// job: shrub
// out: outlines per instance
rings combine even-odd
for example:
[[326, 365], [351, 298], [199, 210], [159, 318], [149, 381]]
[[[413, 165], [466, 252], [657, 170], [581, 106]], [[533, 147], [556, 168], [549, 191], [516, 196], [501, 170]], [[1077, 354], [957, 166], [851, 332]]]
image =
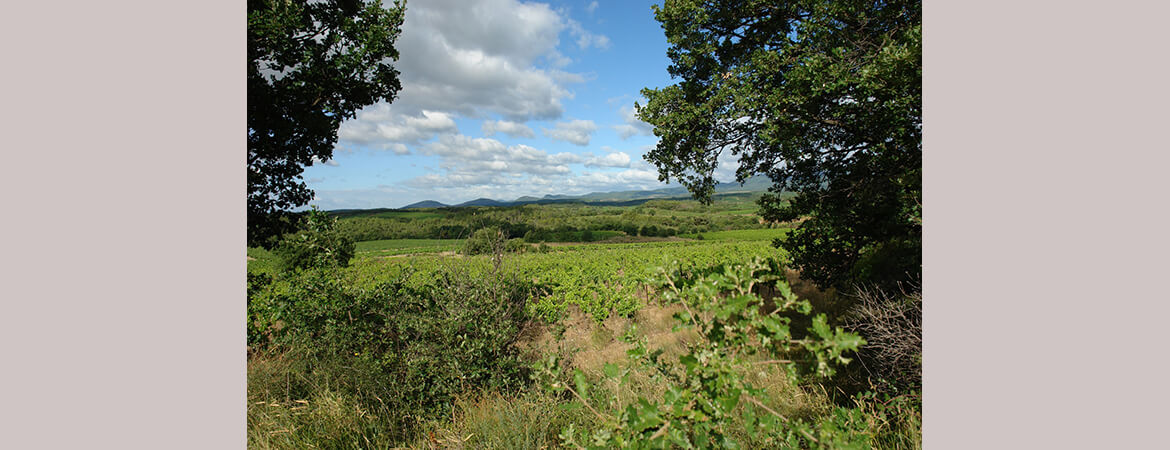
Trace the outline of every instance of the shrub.
[[326, 213], [313, 207], [305, 216], [298, 231], [285, 235], [277, 245], [274, 252], [278, 259], [279, 270], [286, 271], [313, 268], [346, 267], [354, 255], [355, 249], [354, 240], [336, 231], [336, 219], [332, 218]]
[[352, 402], [363, 410], [378, 412], [396, 439], [406, 439], [420, 421], [446, 415], [456, 395], [469, 390], [515, 391], [527, 378], [527, 370], [514, 344], [526, 319], [524, 308], [532, 288], [526, 281], [505, 279], [496, 273], [478, 277], [449, 268], [430, 273], [422, 286], [407, 273], [399, 280], [359, 286], [340, 278], [335, 271], [317, 270], [303, 271], [288, 279], [282, 288], [271, 291], [263, 314], [281, 322], [283, 326], [270, 330], [269, 351], [282, 352], [284, 358], [295, 362], [272, 378], [276, 380], [271, 387], [256, 379], [255, 389], [276, 390], [292, 401], [306, 399], [324, 390]]
[[496, 227], [488, 227], [476, 231], [465, 241], [462, 253], [468, 255], [490, 254], [499, 253], [503, 251], [505, 244], [505, 234]]
[[527, 251], [530, 247], [525, 243], [523, 239], [517, 238], [509, 239], [506, 243], [504, 250], [510, 253], [523, 253]]
[[856, 288], [854, 296], [857, 302], [848, 312], [845, 322], [846, 326], [863, 336], [868, 343], [860, 352], [869, 374], [880, 390], [892, 392], [902, 392], [921, 389], [922, 337], [921, 333], [922, 313], [922, 293], [916, 289], [895, 295], [875, 286]]

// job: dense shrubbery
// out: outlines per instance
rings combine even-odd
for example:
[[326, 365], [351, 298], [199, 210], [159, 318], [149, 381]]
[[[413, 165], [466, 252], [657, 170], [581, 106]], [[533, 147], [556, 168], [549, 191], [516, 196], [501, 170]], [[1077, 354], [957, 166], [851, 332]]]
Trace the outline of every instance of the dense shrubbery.
[[335, 271], [313, 269], [266, 279], [262, 276], [249, 277], [249, 339], [253, 351], [279, 352], [288, 361], [268, 384], [258, 379], [249, 381], [252, 398], [280, 399], [286, 403], [307, 398], [324, 389], [338, 395], [369, 413], [379, 415], [388, 427], [377, 432], [390, 434], [396, 439], [405, 438], [419, 421], [444, 415], [456, 395], [467, 390], [512, 391], [526, 379], [526, 370], [513, 345], [526, 318], [524, 308], [532, 287], [527, 283], [498, 276], [475, 276], [447, 268], [428, 273], [429, 284], [408, 283], [409, 273], [399, 280], [357, 284], [344, 278]]
[[285, 235], [273, 250], [279, 260], [279, 270], [286, 271], [311, 268], [346, 267], [354, 255], [356, 245], [352, 239], [336, 231], [336, 219], [331, 217], [326, 213], [313, 208], [304, 217], [299, 230]]

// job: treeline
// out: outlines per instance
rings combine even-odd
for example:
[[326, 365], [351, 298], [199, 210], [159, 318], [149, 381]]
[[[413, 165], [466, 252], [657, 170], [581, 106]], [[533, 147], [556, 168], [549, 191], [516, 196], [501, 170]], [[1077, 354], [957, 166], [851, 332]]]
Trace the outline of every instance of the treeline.
[[619, 235], [662, 237], [724, 230], [766, 228], [754, 214], [733, 214], [726, 206], [721, 208], [688, 205], [683, 202], [659, 201], [636, 207], [610, 207], [529, 205], [518, 207], [486, 207], [431, 210], [438, 216], [426, 217], [387, 217], [385, 213], [367, 216], [354, 216], [349, 214], [338, 221], [338, 231], [356, 241], [391, 239], [455, 239], [468, 237], [476, 230], [491, 227], [499, 228], [509, 239], [522, 238], [529, 242], [575, 242], [600, 240]]

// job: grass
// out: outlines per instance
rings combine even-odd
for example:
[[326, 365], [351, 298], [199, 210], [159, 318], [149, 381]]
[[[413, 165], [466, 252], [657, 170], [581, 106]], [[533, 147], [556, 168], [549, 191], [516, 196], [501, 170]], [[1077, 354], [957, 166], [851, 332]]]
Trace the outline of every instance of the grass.
[[360, 254], [393, 255], [420, 253], [435, 253], [456, 250], [463, 244], [463, 240], [457, 239], [391, 239], [387, 240], [365, 241], [357, 242], [355, 246], [355, 253]]
[[275, 274], [278, 261], [277, 257], [271, 252], [262, 248], [249, 247], [247, 250], [247, 269], [249, 273], [262, 273]]
[[701, 234], [703, 240], [722, 241], [758, 241], [763, 240], [770, 241], [776, 238], [783, 238], [792, 230], [789, 228], [774, 228], [772, 229], [757, 229], [735, 230], [706, 232], [702, 233], [685, 235], [680, 235], [680, 237], [695, 239]]
[[[533, 449], [558, 447], [557, 435], [570, 424], [581, 430], [595, 426], [596, 418], [572, 398], [561, 398], [534, 389], [513, 395], [489, 393], [466, 397], [456, 403], [451, 420], [431, 423], [428, 430], [412, 444], [412, 448], [504, 448]], [[559, 324], [539, 326], [529, 332], [520, 343], [531, 357], [556, 353], [570, 367], [582, 370], [592, 383], [600, 380], [604, 363], [614, 363], [626, 369], [626, 350], [631, 347], [616, 338], [630, 329], [648, 340], [649, 347], [664, 349], [663, 360], [669, 360], [683, 354], [695, 335], [692, 330], [674, 331], [673, 314], [682, 310], [677, 306], [646, 305], [632, 319], [614, 316], [599, 324], [580, 311], [574, 310]], [[752, 384], [767, 389], [768, 395], [760, 400], [791, 418], [812, 418], [825, 414], [832, 406], [823, 390], [795, 385], [779, 370], [763, 369], [752, 375]], [[661, 398], [664, 390], [662, 384], [654, 381], [647, 372], [631, 372], [630, 384], [623, 386], [597, 382], [588, 396], [589, 403], [603, 411], [618, 411], [642, 397], [650, 399]], [[753, 443], [749, 436], [741, 433], [734, 435], [740, 443]]]

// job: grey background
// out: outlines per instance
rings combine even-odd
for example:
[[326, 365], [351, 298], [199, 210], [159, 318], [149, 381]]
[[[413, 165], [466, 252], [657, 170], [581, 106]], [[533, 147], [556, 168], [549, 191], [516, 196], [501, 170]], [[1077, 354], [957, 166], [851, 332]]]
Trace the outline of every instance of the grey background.
[[[245, 446], [245, 169], [245, 7], [243, 2], [124, 2], [13, 3], [0, 16], [0, 41], [5, 59], [0, 85], [5, 210], [0, 225], [4, 248], [0, 271], [3, 406], [0, 410], [0, 448], [237, 448]], [[1154, 2], [948, 1], [925, 2], [924, 46], [925, 136], [925, 448], [1099, 448], [1161, 444], [1166, 401], [1164, 320], [1170, 312], [1162, 283], [1167, 269], [1167, 144], [1162, 132], [1168, 119], [1167, 8]]]

